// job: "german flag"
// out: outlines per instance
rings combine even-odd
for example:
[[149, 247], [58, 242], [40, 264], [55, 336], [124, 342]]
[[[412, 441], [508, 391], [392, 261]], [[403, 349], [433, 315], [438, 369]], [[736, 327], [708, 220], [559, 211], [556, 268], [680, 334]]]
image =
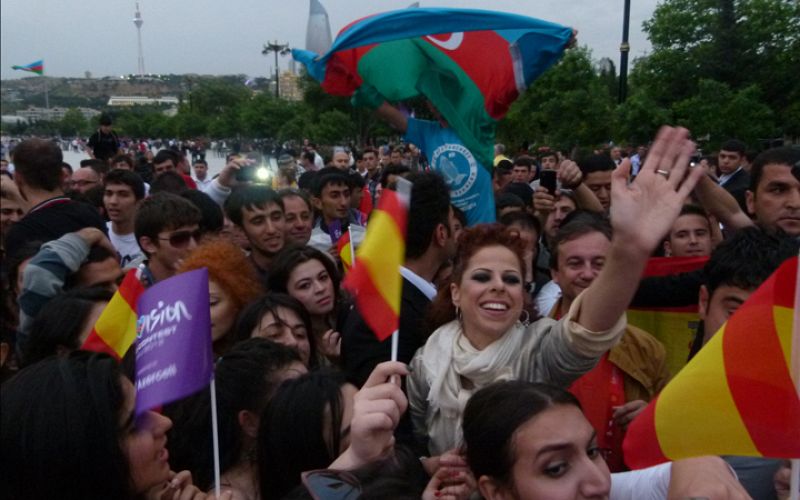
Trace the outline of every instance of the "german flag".
[[404, 262], [407, 215], [411, 186], [409, 181], [398, 182], [397, 191], [384, 190], [378, 203], [378, 207], [373, 211], [364, 240], [357, 249], [356, 264], [346, 276], [342, 285], [354, 294], [356, 306], [367, 324], [381, 341], [391, 336], [398, 328], [402, 286], [402, 279], [399, 268]]
[[122, 358], [136, 339], [137, 331], [137, 318], [136, 307], [139, 297], [145, 290], [138, 278], [136, 269], [131, 269], [126, 274], [119, 288], [101, 314], [81, 349], [109, 354], [118, 360]]
[[703, 455], [730, 455], [793, 458], [800, 456], [800, 400], [797, 383], [791, 376], [791, 353], [800, 347], [792, 344], [800, 341], [792, 332], [797, 282], [798, 261], [797, 256], [787, 261], [766, 281], [762, 284], [648, 407], [629, 425], [623, 447], [626, 464], [632, 468], [640, 468], [671, 460]]

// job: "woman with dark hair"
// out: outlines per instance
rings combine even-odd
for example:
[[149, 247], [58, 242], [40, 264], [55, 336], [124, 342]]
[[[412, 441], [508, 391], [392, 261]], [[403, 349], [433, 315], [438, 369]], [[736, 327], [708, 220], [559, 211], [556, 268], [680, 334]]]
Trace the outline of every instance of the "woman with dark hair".
[[288, 295], [280, 293], [268, 293], [267, 295], [250, 304], [240, 313], [234, 330], [237, 341], [255, 337], [268, 339], [276, 343], [285, 345], [297, 351], [303, 364], [308, 368], [316, 368], [318, 362], [314, 338], [311, 334], [311, 319], [307, 311], [298, 300]]
[[264, 500], [279, 499], [300, 483], [300, 472], [327, 468], [349, 445], [350, 420], [353, 414], [353, 398], [357, 390], [353, 385], [346, 383], [344, 376], [338, 372], [324, 370], [319, 372], [314, 372], [286, 382], [277, 391], [263, 412], [258, 433], [258, 456], [260, 491]]
[[408, 403], [398, 381], [408, 374], [406, 365], [396, 362], [379, 363], [360, 390], [345, 381], [342, 375], [335, 372], [314, 372], [286, 382], [278, 390], [262, 414], [258, 434], [259, 483], [263, 500], [279, 499], [300, 483], [302, 472], [317, 469], [353, 470], [375, 463], [391, 456], [394, 448], [394, 431]]
[[614, 171], [611, 209], [614, 237], [601, 272], [588, 288], [579, 295], [566, 315], [558, 320], [543, 318], [531, 323], [523, 312], [526, 263], [523, 244], [518, 235], [499, 225], [481, 225], [465, 230], [460, 239], [450, 290], [441, 290], [431, 306], [435, 326], [439, 325], [412, 360], [408, 389], [412, 421], [417, 435], [434, 456], [453, 449], [460, 443], [460, 418], [469, 396], [480, 388], [498, 380], [516, 379], [548, 382], [563, 388], [594, 367], [597, 362], [622, 336], [626, 323], [625, 312], [635, 292], [648, 258], [676, 219], [686, 198], [702, 173], [696, 170], [687, 173], [688, 159], [693, 149], [687, 130], [664, 127], [636, 180], [628, 185], [626, 164]]
[[211, 239], [204, 242], [191, 252], [181, 264], [178, 271], [180, 273], [203, 268], [208, 268], [209, 283], [211, 331], [214, 353], [221, 356], [234, 342], [233, 327], [237, 316], [244, 307], [263, 293], [263, 289], [260, 283], [255, 269], [241, 250], [231, 243], [221, 239]]
[[336, 266], [331, 258], [313, 247], [288, 246], [279, 252], [273, 261], [268, 281], [269, 291], [289, 294], [301, 302], [310, 315], [312, 327], [311, 331], [323, 365], [339, 362], [341, 340], [339, 332], [346, 316], [347, 307], [340, 291], [340, 277]]
[[679, 461], [633, 472], [611, 474], [598, 447], [594, 430], [583, 414], [577, 399], [568, 392], [551, 385], [518, 381], [506, 381], [492, 384], [476, 392], [467, 403], [463, 418], [463, 431], [467, 461], [478, 482], [480, 493], [486, 500], [505, 499], [530, 500], [544, 498], [553, 500], [594, 498], [627, 499], [701, 498], [740, 499], [749, 498], [726, 464], [717, 457], [703, 457]]
[[43, 307], [32, 323], [29, 340], [23, 353], [22, 365], [27, 366], [56, 354], [63, 356], [80, 348], [93, 329], [95, 323], [113, 295], [106, 287], [91, 287], [74, 289], [55, 297]]
[[[286, 380], [305, 374], [307, 371], [295, 350], [267, 340], [253, 338], [234, 345], [226, 354], [218, 359], [215, 365], [221, 478], [221, 488], [234, 492], [237, 499], [252, 500], [259, 498], [256, 477], [256, 444], [260, 413], [279, 386]], [[211, 407], [209, 390], [202, 392], [167, 407], [164, 412], [175, 422], [170, 434], [168, 447], [173, 465], [192, 471], [195, 482], [201, 489], [213, 488], [213, 469]]]
[[50, 358], [22, 370], [4, 386], [0, 398], [0, 467], [4, 474], [3, 496], [12, 499], [131, 499], [140, 497], [161, 498], [206, 498], [192, 484], [189, 473], [171, 473], [166, 447], [166, 433], [172, 424], [169, 419], [154, 412], [147, 412], [134, 419], [135, 390], [133, 384], [121, 374], [116, 362], [107, 355], [82, 352], [77, 352], [67, 358]]

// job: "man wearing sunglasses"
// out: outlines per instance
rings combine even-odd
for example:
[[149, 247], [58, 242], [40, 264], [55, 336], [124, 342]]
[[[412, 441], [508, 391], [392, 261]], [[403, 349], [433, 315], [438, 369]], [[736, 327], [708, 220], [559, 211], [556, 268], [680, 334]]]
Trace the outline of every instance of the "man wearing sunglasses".
[[148, 258], [141, 277], [146, 287], [174, 275], [183, 259], [195, 248], [201, 235], [199, 224], [201, 217], [199, 210], [188, 200], [169, 193], [159, 193], [143, 200], [136, 215], [134, 230], [139, 246]]

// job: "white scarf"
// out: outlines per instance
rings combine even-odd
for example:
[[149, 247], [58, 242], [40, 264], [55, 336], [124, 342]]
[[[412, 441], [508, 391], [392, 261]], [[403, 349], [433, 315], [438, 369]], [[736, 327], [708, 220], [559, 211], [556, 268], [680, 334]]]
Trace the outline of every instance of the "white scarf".
[[[460, 323], [455, 320], [437, 329], [425, 345], [422, 360], [427, 380], [430, 386], [427, 399], [429, 406], [426, 421], [431, 441], [435, 448], [439, 448], [436, 443], [445, 443], [448, 449], [457, 446], [461, 435], [461, 417], [467, 401], [475, 391], [495, 381], [515, 379], [513, 358], [520, 355], [520, 349], [525, 333], [525, 327], [518, 322], [500, 338], [482, 350], [475, 349], [463, 334]], [[462, 388], [461, 377], [471, 381], [474, 388], [468, 389]]]

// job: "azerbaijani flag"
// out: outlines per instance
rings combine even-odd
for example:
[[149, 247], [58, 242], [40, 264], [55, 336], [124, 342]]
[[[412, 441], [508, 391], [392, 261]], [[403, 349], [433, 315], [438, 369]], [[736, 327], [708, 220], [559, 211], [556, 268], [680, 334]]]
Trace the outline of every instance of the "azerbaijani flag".
[[[663, 307], [631, 308], [626, 311], [629, 324], [636, 326], [650, 333], [665, 346], [667, 357], [667, 366], [671, 374], [676, 374], [685, 366], [699, 321], [697, 302], [697, 296], [695, 302], [681, 307]], [[670, 276], [702, 269], [708, 260], [707, 256], [701, 257], [657, 257], [649, 259], [642, 278]]]
[[350, 233], [348, 230], [337, 241], [337, 252], [342, 262], [345, 273], [349, 272], [352, 267], [352, 263], [351, 259], [352, 257]]
[[119, 288], [101, 314], [81, 349], [109, 354], [118, 360], [122, 358], [136, 339], [137, 331], [137, 319], [136, 306], [139, 298], [145, 290], [138, 278], [136, 269], [131, 269], [126, 274]]
[[792, 379], [790, 368], [793, 345], [793, 318], [797, 288], [798, 257], [785, 262], [771, 277], [760, 286], [717, 333], [629, 426], [623, 446], [626, 463], [633, 468], [640, 468], [671, 460], [703, 455], [729, 455], [792, 458], [800, 457], [800, 399], [797, 382]]
[[305, 65], [310, 75], [321, 83], [324, 90], [332, 95], [351, 96], [358, 91], [376, 92], [387, 101], [399, 101], [422, 95], [428, 98], [476, 158], [487, 168], [491, 168], [496, 125], [519, 95], [542, 73], [560, 59], [572, 36], [571, 28], [533, 18], [507, 13], [479, 10], [443, 8], [415, 8], [386, 12], [357, 20], [341, 30], [329, 52], [319, 55], [309, 51], [293, 49], [293, 57]]
[[12, 70], [19, 70], [31, 72], [35, 73], [39, 75], [43, 75], [44, 70], [43, 65], [43, 60], [39, 60], [24, 66], [16, 65], [12, 66]]
[[357, 249], [356, 258], [357, 263], [346, 276], [342, 285], [354, 294], [356, 306], [367, 324], [379, 340], [383, 341], [398, 330], [401, 299], [402, 281], [399, 268], [404, 263], [405, 253], [405, 237], [411, 188], [411, 183], [401, 178], [397, 184], [397, 191], [387, 190], [383, 191], [377, 207], [373, 211], [364, 240]]

